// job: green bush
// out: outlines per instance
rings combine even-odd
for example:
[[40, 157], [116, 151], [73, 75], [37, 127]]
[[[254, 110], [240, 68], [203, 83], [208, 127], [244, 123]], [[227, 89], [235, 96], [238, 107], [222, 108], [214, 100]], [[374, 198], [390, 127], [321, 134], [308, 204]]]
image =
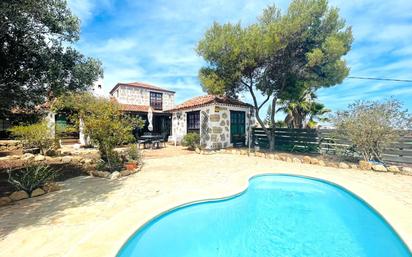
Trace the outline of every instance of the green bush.
[[13, 170], [15, 171], [9, 170], [8, 173], [9, 175], [8, 182], [15, 186], [17, 190], [24, 190], [30, 195], [33, 190], [40, 187], [44, 186], [46, 182], [49, 182], [54, 180], [57, 174], [56, 170], [53, 169], [46, 165], [34, 164], [36, 165], [31, 165], [27, 166], [20, 170]]
[[400, 102], [394, 99], [390, 99], [382, 102], [376, 101], [358, 101], [350, 105], [347, 110], [337, 112], [332, 118], [332, 122], [336, 128], [336, 137], [348, 139], [353, 145], [353, 149], [361, 155], [365, 161], [373, 160], [378, 161], [382, 161], [382, 153], [384, 149], [394, 142], [399, 139], [401, 133], [412, 128], [412, 115], [405, 110]]
[[48, 127], [46, 122], [41, 122], [29, 125], [23, 125], [15, 126], [10, 129], [11, 135], [20, 140], [25, 148], [39, 148], [42, 154], [45, 154], [49, 150], [51, 150], [54, 144], [54, 139], [53, 135]]
[[131, 145], [127, 153], [127, 160], [130, 161], [135, 161], [139, 163], [140, 163], [142, 158], [141, 153], [136, 144], [132, 144], [134, 145]]
[[88, 93], [81, 94], [77, 93], [75, 94], [69, 94], [59, 98], [56, 101], [53, 105], [53, 110], [56, 111], [67, 109], [72, 110], [73, 114], [69, 117], [78, 127], [80, 119], [82, 119], [84, 123], [84, 132], [86, 136], [90, 137], [92, 143], [98, 146], [101, 157], [108, 165], [112, 160], [108, 160], [113, 153], [113, 149], [117, 146], [127, 143], [132, 142], [134, 139], [132, 132], [134, 128], [143, 128], [144, 122], [141, 118], [124, 115], [119, 104], [104, 98], [98, 98]]
[[200, 137], [198, 133], [189, 133], [184, 136], [182, 141], [182, 145], [188, 147], [188, 149], [193, 150], [200, 145]]
[[120, 171], [123, 167], [124, 160], [121, 157], [117, 152], [113, 151], [112, 151], [107, 155], [106, 159], [103, 159], [99, 160], [96, 166], [96, 169], [102, 171], [110, 171], [108, 172]]

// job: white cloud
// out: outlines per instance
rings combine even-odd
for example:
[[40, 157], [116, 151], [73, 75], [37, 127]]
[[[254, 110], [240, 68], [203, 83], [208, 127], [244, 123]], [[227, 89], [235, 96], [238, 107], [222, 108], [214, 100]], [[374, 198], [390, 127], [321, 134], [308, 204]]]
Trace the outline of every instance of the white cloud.
[[[264, 0], [245, 0], [233, 1], [211, 0], [200, 1], [194, 0], [181, 0], [171, 1], [165, 0], [143, 1], [128, 0], [114, 4], [110, 1], [86, 0], [69, 0], [74, 13], [81, 17], [87, 33], [82, 34], [82, 41], [78, 44], [82, 52], [99, 58], [103, 61], [105, 70], [105, 80], [104, 87], [107, 92], [118, 82], [143, 81], [172, 89], [177, 91], [177, 102], [203, 93], [197, 78], [198, 70], [204, 63], [194, 50], [198, 41], [206, 30], [214, 21], [223, 22], [234, 22], [241, 21], [243, 25], [254, 22], [261, 13], [262, 9], [273, 2]], [[353, 76], [410, 78], [412, 47], [412, 1], [408, 0], [387, 1], [383, 0], [331, 0], [330, 4], [340, 8], [342, 17], [353, 27], [355, 40], [352, 51], [346, 57]], [[329, 108], [340, 108], [357, 99], [376, 99], [390, 94], [405, 97], [412, 97], [412, 93], [404, 88], [404, 84], [346, 79], [343, 84], [319, 91], [320, 99]], [[289, 1], [275, 1], [284, 11], [287, 7]], [[246, 93], [246, 99], [251, 100]], [[92, 20], [98, 15], [99, 19]]]

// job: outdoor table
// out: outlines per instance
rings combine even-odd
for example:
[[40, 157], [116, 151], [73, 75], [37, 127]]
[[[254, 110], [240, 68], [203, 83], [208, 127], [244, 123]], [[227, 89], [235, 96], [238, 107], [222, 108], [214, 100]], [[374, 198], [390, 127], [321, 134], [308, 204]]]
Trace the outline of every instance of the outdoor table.
[[[162, 137], [161, 135], [144, 135], [139, 138], [145, 140], [146, 140], [150, 143], [152, 143], [152, 148], [154, 148], [154, 141], [157, 141], [163, 138]], [[159, 146], [159, 144], [156, 145]]]

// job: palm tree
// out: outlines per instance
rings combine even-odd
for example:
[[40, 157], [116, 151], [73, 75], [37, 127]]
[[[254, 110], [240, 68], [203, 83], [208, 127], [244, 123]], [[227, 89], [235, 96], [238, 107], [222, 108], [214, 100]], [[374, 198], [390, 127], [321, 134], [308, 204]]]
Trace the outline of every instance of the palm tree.
[[326, 109], [324, 105], [320, 103], [315, 101], [316, 96], [313, 92], [309, 91], [305, 91], [301, 96], [295, 99], [283, 100], [279, 101], [279, 105], [282, 106], [276, 111], [283, 111], [286, 115], [285, 120], [284, 120], [288, 127], [289, 128], [313, 128], [317, 126], [318, 122], [325, 121], [328, 119], [323, 116], [331, 110]]

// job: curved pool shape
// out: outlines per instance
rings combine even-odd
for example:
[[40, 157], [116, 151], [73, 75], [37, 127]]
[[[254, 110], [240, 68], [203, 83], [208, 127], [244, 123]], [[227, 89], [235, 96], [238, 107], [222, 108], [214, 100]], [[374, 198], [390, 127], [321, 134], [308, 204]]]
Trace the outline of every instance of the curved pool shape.
[[188, 205], [168, 212], [146, 224], [134, 234], [118, 253], [117, 257], [286, 257], [412, 257], [411, 253], [390, 226], [372, 209], [365, 203], [347, 191], [329, 183], [307, 178], [285, 175], [264, 175], [251, 178], [248, 189], [238, 196], [223, 200], [205, 202]]

